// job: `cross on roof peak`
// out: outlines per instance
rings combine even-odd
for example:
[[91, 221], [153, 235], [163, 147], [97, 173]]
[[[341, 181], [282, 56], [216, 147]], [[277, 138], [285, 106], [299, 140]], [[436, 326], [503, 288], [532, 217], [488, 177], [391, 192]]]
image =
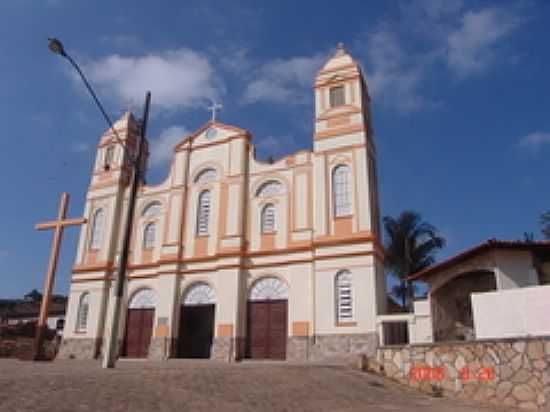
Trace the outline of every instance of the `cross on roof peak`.
[[212, 102], [211, 106], [208, 107], [208, 109], [212, 114], [211, 121], [214, 123], [216, 120], [216, 116], [218, 111], [222, 111], [220, 110], [224, 107], [223, 106], [221, 102], [215, 102], [213, 99]]

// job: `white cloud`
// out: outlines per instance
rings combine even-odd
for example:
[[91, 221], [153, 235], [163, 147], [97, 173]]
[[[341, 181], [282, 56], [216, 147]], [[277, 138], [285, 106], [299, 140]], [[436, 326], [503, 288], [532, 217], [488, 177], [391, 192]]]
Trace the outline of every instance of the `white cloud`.
[[421, 95], [419, 88], [424, 78], [425, 64], [426, 57], [414, 56], [404, 50], [397, 34], [390, 29], [383, 27], [368, 34], [366, 42], [367, 46], [367, 61], [370, 63], [366, 72], [367, 82], [371, 91], [372, 96], [385, 105], [392, 106], [402, 112], [411, 112], [434, 104]]
[[182, 126], [172, 126], [162, 131], [159, 137], [150, 141], [150, 164], [154, 167], [164, 164], [172, 159], [173, 150], [176, 144], [182, 140], [188, 132], [186, 128]]
[[516, 14], [502, 8], [488, 8], [476, 12], [468, 11], [462, 16], [459, 28], [451, 32], [448, 37], [448, 65], [450, 70], [459, 76], [464, 76], [482, 71], [488, 67], [495, 59], [497, 43], [511, 33], [519, 26], [520, 20]]
[[122, 106], [142, 101], [147, 90], [152, 91], [152, 107], [164, 110], [188, 109], [209, 99], [218, 97], [223, 86], [220, 80], [215, 76], [213, 67], [206, 57], [190, 49], [182, 48], [138, 57], [114, 54], [97, 61], [86, 64], [85, 69], [92, 81], [102, 89], [102, 94], [108, 96]]
[[233, 51], [219, 50], [214, 51], [219, 57], [219, 61], [222, 67], [229, 72], [236, 74], [242, 74], [248, 71], [252, 68], [252, 62], [249, 56], [249, 50], [245, 48], [240, 48]]
[[503, 41], [519, 27], [522, 20], [520, 11], [504, 7], [493, 7], [474, 11], [465, 9], [463, 0], [421, 0], [410, 3], [402, 3], [399, 14], [393, 19], [386, 19], [357, 39], [356, 46], [363, 51], [367, 63], [366, 72], [368, 83], [374, 97], [385, 105], [403, 112], [409, 112], [439, 105], [436, 99], [430, 98], [425, 91], [425, 86], [436, 70], [441, 74], [440, 66], [446, 67], [451, 74], [462, 79], [468, 76], [480, 73], [498, 61], [498, 57], [503, 57]]
[[524, 148], [535, 151], [539, 149], [543, 145], [547, 144], [550, 145], [550, 133], [538, 132], [533, 132], [519, 139], [519, 145]]
[[302, 104], [307, 102], [311, 97], [311, 90], [316, 72], [321, 67], [325, 60], [325, 56], [321, 55], [316, 55], [309, 57], [302, 56], [290, 58], [286, 60], [280, 59], [269, 61], [262, 65], [258, 70], [258, 74], [246, 87], [243, 98], [245, 104], [256, 103], [254, 102], [264, 101], [280, 103], [284, 102], [292, 104]]

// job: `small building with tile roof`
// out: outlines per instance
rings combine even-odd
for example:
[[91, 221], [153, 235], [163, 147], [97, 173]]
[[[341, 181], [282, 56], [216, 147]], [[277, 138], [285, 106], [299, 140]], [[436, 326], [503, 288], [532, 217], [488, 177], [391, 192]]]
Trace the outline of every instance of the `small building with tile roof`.
[[[472, 293], [481, 296], [488, 292], [503, 291], [521, 288], [527, 288], [550, 284], [550, 241], [506, 241], [491, 239], [410, 276], [409, 280], [426, 282], [429, 286], [428, 299], [431, 315], [433, 341], [462, 340], [471, 340], [476, 338], [474, 320], [474, 310], [472, 306]], [[518, 294], [533, 293], [540, 295], [541, 290], [530, 290], [515, 292], [516, 299], [521, 299]], [[504, 308], [495, 307], [491, 310], [497, 311]], [[542, 291], [550, 291], [550, 285]]]

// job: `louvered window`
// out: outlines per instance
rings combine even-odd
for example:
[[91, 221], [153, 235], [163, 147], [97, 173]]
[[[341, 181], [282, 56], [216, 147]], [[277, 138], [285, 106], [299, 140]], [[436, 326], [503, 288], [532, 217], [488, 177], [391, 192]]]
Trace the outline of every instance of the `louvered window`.
[[334, 107], [338, 106], [346, 104], [345, 103], [344, 87], [342, 86], [338, 86], [336, 87], [332, 87], [330, 90], [330, 107]]
[[86, 292], [81, 295], [79, 303], [77, 318], [77, 322], [76, 329], [79, 331], [85, 331], [87, 327], [87, 323], [89, 308], [89, 293]]
[[197, 235], [206, 235], [208, 234], [210, 210], [211, 210], [211, 196], [210, 191], [207, 190], [202, 192], [199, 196], [198, 205], [197, 228]]
[[342, 271], [337, 274], [335, 282], [336, 300], [336, 315], [338, 323], [353, 321], [354, 316], [353, 305], [353, 291], [352, 276], [349, 271]]
[[261, 227], [262, 233], [269, 233], [275, 231], [275, 207], [272, 203], [265, 205], [262, 211], [261, 218]]
[[95, 250], [100, 249], [102, 241], [103, 236], [104, 224], [104, 209], [98, 209], [93, 216], [91, 232], [90, 239], [90, 249]]
[[145, 226], [143, 238], [143, 246], [145, 249], [149, 249], [154, 248], [155, 243], [156, 227], [155, 223], [150, 223]]
[[334, 215], [337, 217], [351, 214], [351, 196], [350, 173], [350, 168], [346, 165], [340, 165], [335, 167], [333, 171], [332, 181], [333, 187], [332, 186], [333, 195]]
[[114, 153], [115, 147], [113, 146], [108, 146], [105, 151], [104, 165], [104, 169], [109, 171], [113, 164], [114, 158]]

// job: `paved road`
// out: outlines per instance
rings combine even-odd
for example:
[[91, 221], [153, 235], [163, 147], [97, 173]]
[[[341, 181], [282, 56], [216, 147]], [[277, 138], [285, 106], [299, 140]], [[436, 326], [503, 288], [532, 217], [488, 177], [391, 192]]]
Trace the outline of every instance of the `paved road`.
[[0, 411], [9, 411], [213, 411], [217, 412], [240, 411], [321, 411], [342, 412], [346, 411], [469, 412], [501, 411], [506, 410], [424, 396], [365, 373], [341, 366], [319, 365], [302, 365], [270, 362], [229, 364], [206, 361], [178, 361], [160, 362], [120, 361], [116, 370], [102, 370], [98, 362], [60, 361], [49, 363], [36, 363], [0, 359]]

